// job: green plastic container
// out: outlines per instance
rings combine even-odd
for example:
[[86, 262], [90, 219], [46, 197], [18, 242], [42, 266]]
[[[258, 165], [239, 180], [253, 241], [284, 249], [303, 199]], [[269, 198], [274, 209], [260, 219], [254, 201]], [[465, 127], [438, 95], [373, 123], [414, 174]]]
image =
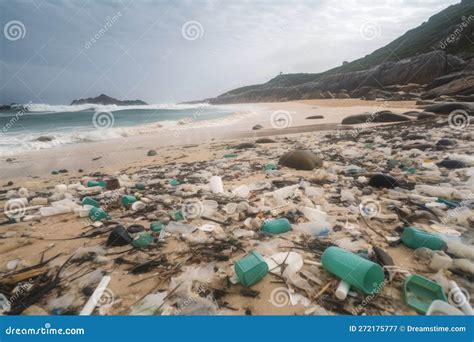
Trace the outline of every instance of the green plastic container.
[[228, 154], [224, 154], [224, 158], [234, 158], [238, 156], [238, 154], [232, 153], [226, 153]]
[[322, 255], [321, 259], [324, 269], [331, 273], [367, 294], [371, 294], [378, 293], [382, 288], [384, 281], [384, 273], [381, 266], [373, 262], [353, 253], [341, 248], [332, 246], [327, 248]]
[[155, 221], [150, 224], [150, 229], [155, 232], [160, 232], [163, 228], [164, 230], [164, 225], [159, 221]]
[[291, 227], [291, 225], [289, 221], [285, 218], [279, 218], [281, 219], [271, 220], [267, 220], [263, 223], [262, 230], [263, 231], [267, 233], [274, 234], [279, 234], [284, 233], [290, 231]]
[[446, 242], [438, 235], [430, 233], [417, 229], [413, 227], [408, 227], [404, 229], [401, 239], [404, 244], [408, 247], [412, 249], [416, 249], [424, 247], [428, 248], [432, 250], [444, 250], [446, 247]]
[[269, 164], [264, 164], [264, 169], [268, 171], [275, 170], [277, 169], [277, 166], [276, 165], [272, 163], [267, 163]]
[[442, 287], [439, 284], [421, 276], [415, 274], [408, 276], [405, 280], [403, 290], [403, 295], [405, 303], [420, 313], [426, 314], [431, 303], [435, 300], [448, 301]]
[[137, 198], [135, 196], [131, 195], [124, 195], [123, 197], [122, 195], [121, 201], [122, 205], [127, 206], [128, 206], [137, 201]]
[[87, 186], [90, 187], [100, 186], [101, 187], [106, 187], [106, 181], [88, 181]]
[[177, 211], [172, 213], [172, 218], [176, 221], [181, 221], [185, 219], [182, 212], [181, 211]]
[[92, 198], [90, 197], [84, 197], [82, 200], [82, 204], [85, 205], [90, 205], [98, 208], [99, 206], [100, 208], [100, 203]]
[[253, 251], [246, 256], [239, 260], [234, 264], [234, 268], [240, 283], [247, 287], [252, 285], [258, 282], [265, 277], [269, 270], [267, 264], [264, 260], [262, 256], [255, 251]]
[[99, 221], [103, 219], [109, 219], [110, 217], [110, 215], [102, 209], [94, 207], [90, 209], [89, 214], [90, 219], [94, 221]]
[[145, 247], [149, 245], [153, 242], [153, 237], [150, 233], [146, 232], [142, 232], [138, 234], [137, 238], [135, 238], [132, 242], [132, 244], [134, 247], [141, 248]]
[[169, 182], [170, 185], [174, 187], [178, 186], [180, 184], [178, 180], [176, 179], [171, 179]]
[[145, 190], [146, 185], [144, 184], [146, 183], [140, 182], [139, 182], [135, 184], [135, 188], [139, 190]]

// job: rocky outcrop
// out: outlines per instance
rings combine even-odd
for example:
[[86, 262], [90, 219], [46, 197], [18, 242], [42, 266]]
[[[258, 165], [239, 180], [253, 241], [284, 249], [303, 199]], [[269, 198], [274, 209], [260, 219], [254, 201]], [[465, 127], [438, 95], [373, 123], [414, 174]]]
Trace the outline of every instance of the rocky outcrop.
[[394, 113], [390, 111], [381, 111], [373, 113], [365, 113], [356, 115], [352, 115], [343, 119], [341, 123], [342, 125], [351, 124], [374, 123], [402, 122], [405, 121], [409, 121], [412, 119], [408, 116]]
[[83, 99], [73, 100], [70, 105], [94, 104], [103, 105], [115, 105], [119, 106], [142, 105], [147, 105], [147, 103], [143, 101], [139, 100], [118, 100], [104, 94], [102, 94], [94, 98], [87, 98]]
[[466, 62], [456, 56], [448, 55], [442, 51], [431, 52], [404, 59], [397, 62], [389, 61], [365, 70], [324, 75], [314, 74], [313, 81], [295, 84], [289, 80], [286, 84], [282, 80], [289, 75], [281, 75], [263, 85], [250, 87], [241, 91], [233, 91], [209, 100], [212, 104], [234, 103], [284, 101], [303, 99], [348, 98], [362, 98], [371, 100], [378, 98], [393, 100], [410, 100], [419, 98], [421, 89], [423, 90], [422, 84], [427, 84], [449, 73], [461, 70], [466, 66]]

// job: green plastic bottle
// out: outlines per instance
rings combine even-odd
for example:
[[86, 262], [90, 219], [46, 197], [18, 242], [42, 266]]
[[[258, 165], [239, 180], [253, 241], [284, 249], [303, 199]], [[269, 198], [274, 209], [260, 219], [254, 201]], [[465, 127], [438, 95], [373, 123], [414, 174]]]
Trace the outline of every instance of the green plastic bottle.
[[367, 294], [371, 294], [378, 293], [384, 285], [384, 273], [381, 266], [360, 256], [339, 247], [332, 246], [327, 248], [322, 254], [321, 259], [324, 269]]
[[94, 221], [99, 221], [103, 219], [109, 219], [110, 217], [110, 215], [102, 209], [94, 207], [90, 209], [89, 214], [90, 219]]
[[135, 188], [139, 190], [145, 190], [146, 185], [144, 184], [146, 183], [140, 182], [139, 182], [135, 184]]
[[174, 187], [178, 186], [180, 184], [178, 180], [176, 179], [171, 179], [169, 182], [170, 185]]
[[234, 269], [241, 284], [247, 287], [252, 285], [258, 282], [265, 277], [269, 270], [267, 263], [264, 260], [262, 256], [255, 251], [252, 251], [251, 253], [237, 261], [234, 265]]
[[106, 187], [106, 182], [104, 181], [88, 181], [87, 186], [90, 187], [100, 186], [101, 187]]
[[131, 195], [124, 195], [123, 197], [122, 195], [121, 201], [122, 205], [127, 206], [128, 206], [137, 201], [137, 198], [135, 196]]
[[153, 236], [148, 232], [142, 232], [138, 234], [138, 235], [132, 242], [132, 244], [134, 247], [141, 248], [145, 247], [149, 245], [153, 242]]
[[279, 234], [284, 233], [290, 231], [291, 227], [291, 225], [289, 221], [285, 218], [279, 218], [281, 219], [271, 220], [266, 220], [263, 224], [261, 230], [267, 233], [274, 234]]
[[444, 250], [446, 247], [446, 242], [438, 235], [423, 231], [413, 227], [408, 227], [404, 229], [401, 239], [404, 245], [412, 249], [416, 249], [424, 247], [428, 248], [432, 250]]
[[155, 221], [150, 224], [150, 229], [155, 232], [160, 232], [164, 227], [164, 225], [159, 221]]
[[84, 197], [82, 200], [82, 204], [85, 205], [90, 205], [98, 208], [99, 206], [100, 208], [100, 203], [92, 198], [90, 197]]
[[264, 164], [264, 169], [267, 171], [276, 170], [277, 168], [277, 166], [276, 165], [272, 163], [267, 163], [269, 164]]

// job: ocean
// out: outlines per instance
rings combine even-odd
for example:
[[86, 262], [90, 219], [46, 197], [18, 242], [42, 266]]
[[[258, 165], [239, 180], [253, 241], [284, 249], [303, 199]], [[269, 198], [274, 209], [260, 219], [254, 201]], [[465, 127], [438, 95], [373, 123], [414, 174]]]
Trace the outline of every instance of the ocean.
[[[238, 110], [236, 106], [217, 106], [206, 104], [167, 104], [136, 106], [97, 105], [76, 105], [72, 106], [62, 105], [30, 104], [27, 111], [18, 108], [0, 112], [0, 156], [12, 156], [26, 151], [37, 150], [68, 144], [111, 139], [163, 130], [181, 129], [188, 126], [202, 126], [220, 124], [225, 124]], [[47, 137], [39, 141], [39, 137]]]

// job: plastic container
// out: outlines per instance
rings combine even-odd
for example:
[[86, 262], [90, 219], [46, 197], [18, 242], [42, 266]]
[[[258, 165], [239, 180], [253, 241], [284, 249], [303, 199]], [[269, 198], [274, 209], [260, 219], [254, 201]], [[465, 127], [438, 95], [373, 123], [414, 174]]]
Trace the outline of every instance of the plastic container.
[[337, 299], [341, 300], [345, 300], [350, 289], [350, 284], [343, 280], [341, 280], [335, 292], [335, 295]]
[[313, 221], [315, 222], [310, 222], [298, 224], [293, 226], [294, 230], [299, 231], [305, 234], [316, 236], [327, 236], [329, 233], [329, 223], [325, 221]]
[[277, 168], [277, 166], [276, 165], [272, 163], [267, 163], [269, 164], [264, 164], [264, 170], [269, 171], [276, 170]]
[[52, 216], [69, 213], [71, 212], [71, 208], [70, 208], [67, 206], [56, 206], [54, 207], [44, 207], [40, 208], [40, 212], [43, 217]]
[[252, 285], [258, 282], [265, 277], [269, 270], [267, 263], [264, 260], [262, 256], [255, 251], [251, 251], [248, 255], [237, 261], [234, 265], [234, 269], [241, 284], [247, 287]]
[[160, 232], [163, 228], [164, 230], [164, 225], [159, 221], [155, 221], [150, 224], [150, 229], [155, 232]]
[[428, 310], [429, 307], [434, 300], [441, 300], [446, 302], [447, 300], [442, 287], [439, 284], [419, 275], [414, 274], [407, 277], [405, 280], [403, 288], [403, 297], [406, 304], [419, 312], [425, 314]]
[[99, 221], [103, 219], [109, 219], [110, 217], [107, 212], [100, 208], [99, 208], [94, 207], [90, 209], [89, 214], [90, 219], [94, 221]]
[[290, 231], [291, 227], [291, 225], [289, 221], [285, 218], [279, 218], [281, 219], [271, 220], [267, 220], [263, 223], [262, 227], [262, 231], [272, 234], [279, 234], [284, 233]]
[[174, 187], [178, 186], [180, 184], [178, 180], [176, 179], [171, 179], [169, 182], [170, 185]]
[[146, 185], [144, 184], [146, 183], [140, 182], [139, 182], [135, 184], [135, 188], [139, 190], [145, 190]]
[[210, 177], [210, 183], [211, 191], [214, 193], [222, 193], [224, 192], [223, 185], [221, 177], [217, 176], [214, 176]]
[[455, 307], [444, 301], [438, 300], [434, 300], [429, 307], [426, 313], [427, 316], [436, 315], [444, 316], [446, 315], [450, 315], [461, 316], [465, 314], [460, 310]]
[[82, 200], [82, 204], [85, 205], [90, 205], [94, 207], [100, 207], [100, 203], [92, 198], [90, 197], [84, 197]]
[[55, 191], [61, 193], [67, 192], [68, 188], [67, 185], [63, 184], [59, 184], [55, 185]]
[[142, 232], [138, 234], [138, 235], [132, 242], [132, 244], [134, 247], [141, 248], [145, 247], [149, 245], [153, 242], [153, 237], [150, 233], [146, 232]]
[[103, 188], [106, 187], [107, 184], [106, 181], [88, 181], [87, 184], [88, 187], [94, 187], [99, 186]]
[[250, 191], [248, 186], [246, 185], [241, 185], [232, 190], [232, 192], [233, 194], [240, 197], [245, 198], [246, 198], [250, 195]]
[[127, 206], [131, 205], [132, 204], [137, 201], [137, 198], [135, 196], [131, 195], [124, 195], [123, 197], [122, 195], [121, 201], [122, 205]]
[[321, 259], [324, 269], [331, 273], [367, 294], [371, 294], [378, 293], [383, 285], [384, 281], [384, 273], [381, 266], [346, 250], [338, 247], [333, 246], [327, 248], [322, 255]]
[[142, 210], [146, 208], [146, 204], [144, 202], [140, 201], [136, 201], [132, 203], [131, 208], [133, 211], [137, 211]]
[[425, 247], [434, 250], [444, 250], [446, 247], [446, 242], [438, 235], [433, 234], [417, 229], [413, 227], [408, 227], [404, 229], [401, 239], [402, 239], [403, 244], [412, 249], [417, 249], [421, 247]]

